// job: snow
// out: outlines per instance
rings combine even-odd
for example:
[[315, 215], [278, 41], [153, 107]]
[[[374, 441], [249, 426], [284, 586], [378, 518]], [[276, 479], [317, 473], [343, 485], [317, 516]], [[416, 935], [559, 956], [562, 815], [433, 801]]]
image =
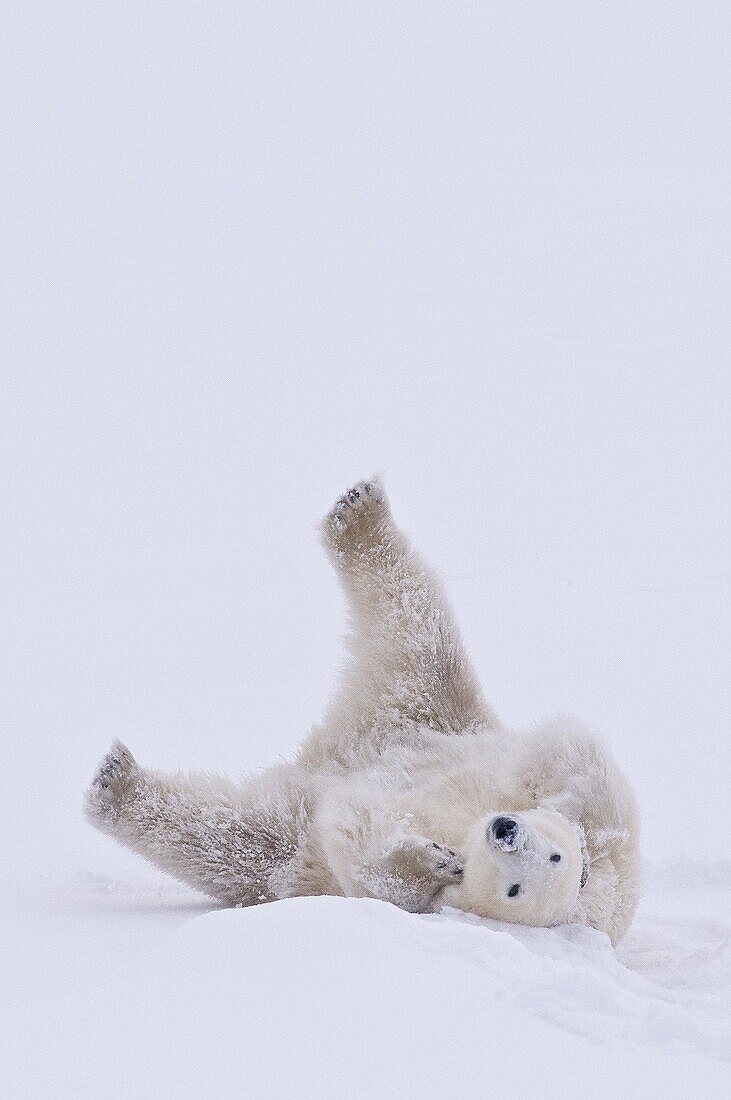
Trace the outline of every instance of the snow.
[[[728, 1004], [728, 343], [727, 4], [714, 1], [409, 3], [197, 4], [26, 2], [4, 12], [0, 88], [3, 107], [0, 461], [3, 599], [0, 656], [2, 886], [0, 1092], [14, 1097], [453, 1095], [727, 1096]], [[314, 898], [243, 912], [217, 912], [87, 829], [80, 794], [113, 737], [121, 737], [146, 766], [244, 773], [289, 755], [322, 712], [340, 662], [344, 609], [313, 530], [340, 490], [381, 468], [397, 517], [444, 579], [490, 702], [510, 726], [570, 710], [602, 734], [638, 791], [648, 872], [639, 916], [616, 954], [589, 933], [498, 928], [449, 914], [420, 919], [368, 902]]]
[[560, 1097], [568, 1095], [686, 1097], [726, 1095], [730, 1081], [726, 997], [729, 970], [728, 915], [731, 887], [728, 867], [718, 867], [689, 882], [659, 874], [651, 880], [633, 930], [616, 955], [605, 936], [585, 928], [531, 929], [471, 918], [453, 910], [417, 917], [378, 901], [332, 898], [293, 899], [251, 909], [205, 911], [189, 892], [138, 873], [131, 881], [97, 877], [67, 888], [60, 911], [25, 928], [27, 966], [11, 996], [15, 1028], [43, 1038], [43, 1046], [19, 1044], [17, 1067], [7, 1093], [62, 1097], [197, 1096], [203, 1090], [223, 1096], [387, 1096], [500, 1095]]

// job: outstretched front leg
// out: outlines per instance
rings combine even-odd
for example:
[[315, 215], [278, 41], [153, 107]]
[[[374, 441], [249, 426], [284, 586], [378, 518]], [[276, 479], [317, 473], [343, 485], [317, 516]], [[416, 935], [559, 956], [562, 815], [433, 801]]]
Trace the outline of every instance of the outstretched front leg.
[[466, 732], [479, 726], [498, 726], [498, 720], [483, 698], [440, 584], [423, 564], [393, 520], [382, 484], [376, 478], [358, 483], [341, 497], [322, 524], [323, 540], [344, 587], [348, 600], [352, 631], [349, 641], [352, 659], [339, 694], [311, 746], [323, 745], [330, 731], [328, 751], [337, 756], [337, 743], [342, 731], [365, 728], [377, 736], [379, 728], [419, 725], [444, 732]]
[[86, 796], [86, 814], [90, 822], [177, 879], [229, 905], [249, 905], [308, 891], [296, 882], [302, 876], [311, 808], [307, 789], [290, 772], [239, 786], [223, 778], [206, 775], [170, 777], [140, 767], [128, 749], [117, 740], [99, 766]]

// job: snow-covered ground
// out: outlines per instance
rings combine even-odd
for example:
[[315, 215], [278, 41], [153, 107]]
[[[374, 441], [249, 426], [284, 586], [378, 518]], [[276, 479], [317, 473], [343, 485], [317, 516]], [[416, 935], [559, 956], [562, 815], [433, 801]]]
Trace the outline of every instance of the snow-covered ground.
[[[728, 4], [719, 0], [536, 0], [156, 3], [27, 0], [2, 12], [0, 111], [2, 617], [0, 639], [2, 934], [0, 1092], [9, 1097], [349, 1096], [727, 1096], [729, 883], [728, 340]], [[90, 831], [81, 817], [81, 793], [112, 737], [122, 737], [146, 766], [244, 772], [287, 756], [321, 713], [337, 672], [344, 618], [339, 592], [315, 540], [314, 525], [343, 487], [381, 468], [397, 517], [443, 576], [488, 696], [504, 721], [521, 727], [558, 711], [573, 711], [604, 736], [638, 791], [648, 869], [640, 914], [616, 953], [588, 931], [503, 929], [450, 914], [418, 918], [373, 903], [314, 898], [243, 912], [218, 912]]]
[[120, 1096], [375, 1097], [495, 1096], [720, 1097], [728, 1094], [731, 1072], [728, 1062], [729, 867], [666, 870], [651, 874], [635, 926], [616, 954], [603, 935], [578, 927], [530, 929], [484, 921], [451, 911], [418, 917], [369, 899], [306, 898], [245, 910], [207, 910], [190, 892], [140, 871], [128, 879], [95, 874], [65, 886], [53, 912], [38, 911], [17, 930], [26, 963], [17, 983], [6, 989], [16, 1038], [4, 1069], [11, 1079], [4, 1095], [107, 1098]]

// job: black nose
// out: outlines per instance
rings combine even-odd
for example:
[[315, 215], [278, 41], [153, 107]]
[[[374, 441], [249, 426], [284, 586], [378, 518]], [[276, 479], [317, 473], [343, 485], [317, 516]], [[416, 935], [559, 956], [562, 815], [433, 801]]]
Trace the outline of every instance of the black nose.
[[495, 819], [491, 826], [491, 830], [494, 838], [498, 841], [510, 843], [514, 840], [518, 830], [518, 823], [512, 818], [502, 816]]

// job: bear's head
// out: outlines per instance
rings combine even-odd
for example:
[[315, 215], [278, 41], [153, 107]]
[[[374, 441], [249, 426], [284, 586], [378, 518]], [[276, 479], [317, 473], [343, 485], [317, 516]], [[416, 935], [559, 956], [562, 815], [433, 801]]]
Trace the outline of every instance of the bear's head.
[[588, 867], [581, 829], [561, 814], [551, 809], [538, 808], [520, 812], [494, 813], [480, 820], [469, 833], [463, 847], [464, 875], [460, 885], [446, 888], [441, 899], [445, 904], [486, 917], [534, 926], [551, 926], [570, 921], [576, 909], [579, 891], [586, 881]]

